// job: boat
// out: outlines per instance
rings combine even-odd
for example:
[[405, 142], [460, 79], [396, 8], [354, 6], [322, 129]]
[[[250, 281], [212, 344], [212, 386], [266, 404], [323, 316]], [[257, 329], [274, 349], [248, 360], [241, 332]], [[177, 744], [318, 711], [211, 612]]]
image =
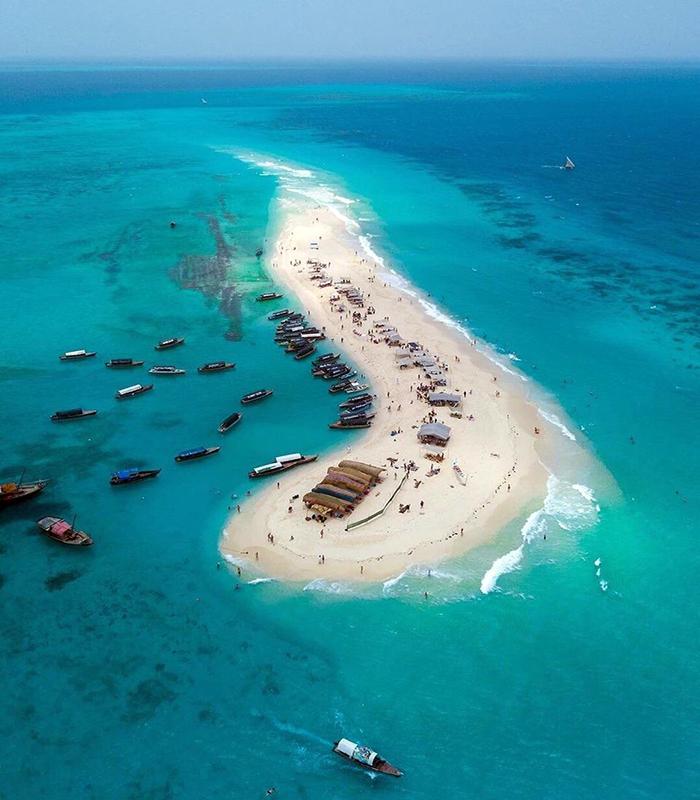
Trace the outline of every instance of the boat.
[[156, 350], [161, 350], [170, 348], [181, 345], [185, 342], [185, 337], [178, 338], [176, 337], [160, 341], [155, 347]]
[[137, 384], [132, 386], [121, 389], [115, 395], [116, 399], [123, 399], [147, 392], [153, 388], [153, 384], [145, 385]]
[[105, 366], [111, 368], [126, 368], [138, 366], [142, 366], [145, 362], [142, 360], [135, 360], [132, 358], [118, 358], [116, 359], [112, 359], [106, 363], [105, 361]]
[[81, 349], [82, 350], [69, 351], [60, 356], [60, 360], [78, 360], [92, 357], [96, 356], [96, 351], [88, 351]]
[[273, 394], [273, 390], [266, 389], [262, 389], [250, 393], [245, 395], [241, 400], [241, 404], [247, 404], [261, 400], [270, 396]]
[[351, 383], [351, 379], [344, 379], [332, 384], [329, 388], [329, 393], [336, 393], [344, 391]]
[[201, 458], [215, 453], [222, 449], [218, 446], [213, 447], [200, 447], [184, 451], [175, 456], [175, 462], [182, 462]]
[[148, 370], [148, 374], [159, 375], [182, 375], [186, 374], [186, 370], [170, 365], [155, 365]]
[[303, 455], [299, 453], [294, 453], [276, 457], [272, 463], [266, 464], [252, 469], [249, 473], [249, 478], [257, 478], [280, 473], [305, 464], [313, 462], [318, 458], [318, 454], [308, 455]]
[[312, 365], [314, 368], [319, 367], [323, 365], [329, 365], [339, 359], [340, 355], [339, 353], [329, 353], [318, 357], [312, 361]]
[[345, 393], [349, 394], [353, 394], [357, 393], [364, 392], [369, 388], [368, 384], [360, 384], [354, 381], [345, 389]]
[[459, 465], [456, 459], [452, 463], [453, 469], [459, 481], [465, 486], [467, 482], [467, 477], [466, 475]]
[[149, 470], [142, 470], [136, 467], [116, 471], [110, 478], [110, 485], [119, 485], [139, 482], [147, 479], [154, 478], [160, 473], [161, 469]]
[[366, 747], [355, 743], [342, 737], [339, 741], [335, 742], [332, 749], [335, 753], [357, 765], [377, 772], [395, 777], [401, 777], [404, 773], [399, 770], [382, 758], [375, 752]]
[[346, 400], [338, 405], [341, 408], [348, 408], [352, 407], [366, 403], [370, 403], [374, 400], [371, 394], [365, 393], [366, 394], [357, 395]]
[[[343, 367], [333, 371], [326, 372], [321, 376], [326, 380], [335, 380], [342, 378], [349, 381], [349, 380], [357, 375], [356, 371], [345, 365]], [[343, 389], [347, 388], [347, 384], [344, 388]]]
[[563, 167], [563, 169], [569, 170], [573, 170], [575, 169], [575, 165], [573, 161], [567, 156], [566, 161]]
[[313, 345], [307, 344], [295, 354], [294, 359], [299, 360], [306, 358], [311, 355], [316, 351], [316, 347]]
[[234, 426], [241, 420], [242, 416], [241, 412], [235, 412], [228, 416], [220, 425], [218, 429], [219, 433], [224, 433]]
[[355, 404], [342, 410], [342, 405], [340, 416], [344, 418], [352, 414], [358, 414], [365, 411], [371, 407], [372, 403], [371, 401], [366, 401], [360, 404]]
[[72, 409], [61, 411], [57, 411], [49, 417], [53, 421], [73, 420], [96, 415], [99, 411], [95, 410], [85, 410], [81, 408]]
[[215, 362], [209, 362], [198, 368], [198, 372], [202, 373], [217, 372], [223, 371], [235, 368], [235, 363], [220, 361]]
[[371, 427], [372, 423], [371, 419], [363, 415], [362, 415], [348, 419], [340, 419], [334, 423], [329, 424], [329, 428], [334, 429], [352, 429], [367, 428]]
[[283, 318], [288, 317], [293, 313], [291, 310], [286, 309], [282, 309], [274, 312], [268, 316], [268, 320], [272, 321]]
[[255, 299], [258, 301], [268, 301], [282, 298], [283, 294], [275, 292], [268, 292], [260, 295]]
[[71, 525], [64, 519], [47, 515], [36, 522], [41, 531], [51, 538], [66, 545], [79, 546], [89, 546], [93, 544], [93, 541], [87, 533], [74, 529], [75, 519]]
[[26, 483], [22, 483], [24, 471], [18, 482], [12, 482], [0, 483], [0, 507], [23, 501], [28, 499], [36, 495], [44, 489], [49, 482], [48, 480], [43, 480]]

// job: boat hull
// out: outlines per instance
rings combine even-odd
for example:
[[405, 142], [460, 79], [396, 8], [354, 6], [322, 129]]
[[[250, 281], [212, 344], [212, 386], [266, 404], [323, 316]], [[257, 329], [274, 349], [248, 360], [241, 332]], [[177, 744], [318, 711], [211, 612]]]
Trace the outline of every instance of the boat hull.
[[124, 479], [120, 479], [116, 476], [112, 476], [109, 483], [113, 486], [126, 485], [141, 482], [148, 479], [155, 478], [161, 472], [160, 468], [155, 470], [145, 470], [141, 471], [136, 475], [132, 477]]
[[147, 392], [153, 389], [153, 384], [144, 386], [139, 389], [134, 391], [127, 394], [116, 394], [115, 398], [120, 400], [123, 399], [127, 399]]
[[182, 463], [203, 458], [214, 454], [218, 452], [221, 448], [217, 446], [212, 448], [207, 448], [205, 452], [197, 453], [189, 456], [183, 457], [179, 455], [175, 456], [174, 460], [179, 463]]
[[258, 402], [269, 397], [274, 393], [271, 389], [270, 391], [262, 395], [254, 397], [249, 396], [245, 396], [241, 399], [241, 403], [245, 405], [256, 402]]
[[302, 465], [311, 463], [317, 460], [318, 456], [319, 455], [315, 454], [314, 455], [306, 456], [300, 460], [289, 464], [285, 464], [278, 468], [261, 473], [257, 473], [254, 471], [249, 471], [249, 478], [260, 478], [272, 475], [276, 475]]
[[153, 348], [159, 350], [169, 349], [184, 344], [185, 338], [181, 338], [173, 341], [168, 341], [160, 342]]
[[240, 422], [242, 415], [241, 413], [234, 415], [226, 420], [220, 425], [218, 429], [219, 433], [225, 433]]
[[35, 496], [43, 490], [48, 485], [48, 481], [39, 481], [33, 484], [27, 484], [23, 486], [19, 486], [17, 492], [7, 495], [0, 495], [0, 508], [4, 506], [22, 502]]

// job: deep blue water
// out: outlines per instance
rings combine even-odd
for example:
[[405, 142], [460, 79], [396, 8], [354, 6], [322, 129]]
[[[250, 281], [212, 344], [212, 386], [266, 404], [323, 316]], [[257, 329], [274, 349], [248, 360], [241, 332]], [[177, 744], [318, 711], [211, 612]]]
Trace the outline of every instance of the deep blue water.
[[[698, 68], [588, 65], [306, 65], [174, 69], [10, 69], [0, 73], [0, 383], [0, 452], [3, 480], [27, 472], [53, 481], [40, 499], [2, 514], [0, 538], [0, 658], [5, 678], [0, 708], [0, 797], [190, 798], [215, 796], [258, 797], [274, 784], [280, 797], [349, 797], [680, 798], [698, 795], [698, 560], [696, 542], [700, 275], [698, 267], [700, 162], [696, 147], [700, 102]], [[491, 544], [439, 569], [442, 579], [415, 572], [387, 588], [326, 587], [322, 592], [267, 584], [244, 585], [217, 564], [217, 539], [228, 509], [249, 490], [246, 470], [280, 451], [326, 449], [336, 441], [317, 421], [332, 410], [329, 397], [273, 345], [255, 295], [271, 286], [254, 252], [275, 229], [269, 212], [278, 180], [239, 158], [248, 153], [304, 166], [357, 204], [352, 207], [387, 259], [456, 319], [465, 323], [557, 398], [620, 490], [582, 474], [599, 496], [599, 522], [580, 526], [573, 510], [558, 509], [571, 524], [527, 545], [518, 569], [500, 576], [495, 592], [481, 594], [481, 580], [494, 561], [521, 543], [518, 519]], [[111, 356], [151, 357], [155, 340], [187, 334], [187, 344], [166, 357], [191, 373], [122, 405], [110, 398], [127, 380], [100, 366]], [[401, 782], [371, 780], [328, 754], [329, 743], [340, 734], [363, 739], [407, 771]], [[248, 411], [215, 458], [176, 468], [174, 452], [219, 440], [215, 427], [246, 391], [274, 382], [275, 398]], [[97, 545], [78, 554], [39, 537], [32, 522], [44, 513], [76, 514]], [[115, 491], [106, 484], [111, 469], [137, 462], [165, 467], [157, 482]], [[82, 404], [101, 408], [98, 418], [60, 428], [46, 418], [55, 409]], [[238, 363], [235, 372], [205, 377], [192, 372], [198, 363], [224, 357]], [[99, 350], [96, 363], [61, 364], [57, 354], [83, 345]], [[555, 168], [568, 154], [578, 163], [573, 174]]]

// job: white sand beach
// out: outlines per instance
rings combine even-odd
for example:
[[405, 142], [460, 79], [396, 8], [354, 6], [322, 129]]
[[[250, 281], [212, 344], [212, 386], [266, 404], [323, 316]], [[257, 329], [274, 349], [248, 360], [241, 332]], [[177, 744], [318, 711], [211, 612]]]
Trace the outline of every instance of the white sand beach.
[[[357, 365], [359, 382], [368, 383], [375, 397], [373, 425], [358, 436], [337, 430], [338, 449], [317, 462], [265, 479], [267, 486], [248, 500], [229, 518], [219, 546], [227, 560], [288, 581], [332, 580], [382, 581], [414, 563], [433, 563], [456, 556], [495, 536], [505, 524], [541, 502], [546, 492], [547, 472], [538, 458], [549, 438], [561, 435], [541, 419], [518, 379], [510, 379], [459, 331], [431, 317], [419, 301], [390, 283], [379, 265], [354, 248], [357, 242], [349, 236], [342, 221], [329, 210], [312, 205], [287, 210], [268, 265], [276, 281], [298, 296], [314, 325], [325, 330], [327, 340], [318, 352], [340, 351]], [[386, 468], [382, 480], [344, 519], [308, 520], [313, 513], [301, 501], [322, 479], [329, 468], [347, 458]], [[399, 367], [400, 351], [408, 358], [408, 343], [419, 343], [426, 357], [434, 360], [446, 383], [433, 389], [461, 396], [459, 408], [431, 407], [416, 391], [430, 383], [422, 366]], [[432, 411], [435, 420], [450, 427], [451, 435], [440, 464], [429, 459], [416, 433]], [[380, 510], [395, 490], [409, 463], [416, 465], [384, 515], [355, 530], [346, 531], [346, 525]], [[345, 279], [363, 295], [365, 307], [357, 309], [338, 294], [338, 280]], [[320, 262], [333, 284], [321, 288], [308, 262]], [[385, 341], [389, 324], [403, 342], [393, 347]], [[455, 460], [467, 478], [464, 484], [452, 466]], [[361, 311], [361, 319], [353, 321], [352, 311]], [[319, 378], [323, 392], [330, 385]], [[341, 392], [337, 402], [349, 399]], [[311, 368], [308, 359], [300, 368]]]

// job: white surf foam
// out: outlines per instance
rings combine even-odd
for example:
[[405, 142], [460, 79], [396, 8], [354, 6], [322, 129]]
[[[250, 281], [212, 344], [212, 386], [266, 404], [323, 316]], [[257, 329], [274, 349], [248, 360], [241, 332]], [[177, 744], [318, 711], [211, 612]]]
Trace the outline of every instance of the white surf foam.
[[259, 578], [256, 578], [251, 580], [246, 583], [249, 585], [253, 585], [270, 582], [274, 580], [273, 578], [269, 577], [264, 577]]
[[310, 591], [336, 595], [350, 595], [355, 593], [353, 589], [348, 585], [337, 582], [326, 581], [325, 579], [315, 579], [305, 586], [303, 587], [303, 591]]
[[503, 575], [518, 569], [523, 557], [526, 545], [530, 543], [537, 537], [542, 536], [555, 526], [568, 531], [580, 531], [588, 529], [597, 524], [600, 509], [595, 500], [593, 490], [583, 484], [573, 484], [550, 474], [547, 481], [547, 493], [541, 509], [530, 514], [521, 530], [522, 543], [518, 547], [495, 560], [482, 578], [480, 590], [483, 594], [489, 594], [498, 588], [498, 581]]

